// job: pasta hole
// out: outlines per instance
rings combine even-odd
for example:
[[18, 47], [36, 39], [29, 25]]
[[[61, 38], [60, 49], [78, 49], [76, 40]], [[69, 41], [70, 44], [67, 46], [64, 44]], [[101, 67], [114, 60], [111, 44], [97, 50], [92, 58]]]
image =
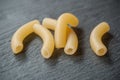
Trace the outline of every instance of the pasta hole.
[[102, 48], [98, 50], [99, 55], [101, 56], [105, 54], [106, 52], [104, 48]]
[[72, 50], [74, 49], [70, 48], [69, 47], [68, 52], [72, 52]]
[[15, 52], [18, 53], [22, 50], [23, 46], [22, 48], [22, 45], [17, 45], [15, 49]]
[[66, 53], [70, 55], [73, 54], [73, 49], [72, 48], [68, 48], [66, 51]]
[[42, 52], [43, 57], [47, 58], [51, 57], [50, 56], [47, 50], [43, 49]]

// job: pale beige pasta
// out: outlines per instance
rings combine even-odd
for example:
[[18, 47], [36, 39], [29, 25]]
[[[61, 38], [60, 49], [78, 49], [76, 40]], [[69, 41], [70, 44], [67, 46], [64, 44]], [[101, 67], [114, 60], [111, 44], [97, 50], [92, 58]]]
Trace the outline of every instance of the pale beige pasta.
[[91, 31], [90, 39], [90, 43], [92, 50], [97, 54], [95, 55], [101, 56], [105, 55], [106, 51], [107, 53], [107, 48], [105, 46], [102, 41], [102, 36], [107, 32], [111, 29], [110, 28], [108, 24], [109, 23], [103, 22], [99, 24], [93, 29], [92, 33]]
[[36, 23], [40, 24], [39, 23], [39, 21], [38, 20], [34, 20], [32, 21], [27, 23], [20, 27], [13, 35], [11, 42], [11, 46], [12, 50], [14, 53], [15, 54], [17, 54], [23, 50], [23, 41], [27, 36], [33, 32], [33, 25]]
[[33, 27], [33, 29], [36, 34], [42, 38], [43, 42], [43, 46], [41, 50], [41, 53], [44, 58], [50, 58], [52, 56], [54, 49], [54, 40], [53, 36], [50, 31], [46, 28], [39, 24], [35, 24]]
[[[78, 39], [76, 33], [69, 27], [68, 26], [67, 33], [67, 40], [64, 50], [66, 54], [71, 55], [75, 53], [78, 47]], [[57, 23], [58, 22], [54, 19], [48, 18], [44, 18], [44, 19], [42, 23], [43, 26], [49, 29], [54, 30], [55, 30]]]
[[68, 33], [67, 42], [65, 46], [64, 50], [66, 54], [70, 55], [74, 54], [77, 50], [78, 46], [78, 39], [76, 33], [70, 28], [68, 28]]
[[63, 14], [58, 18], [57, 23], [57, 27], [55, 29], [55, 37], [54, 35], [55, 39], [55, 42], [56, 48], [64, 48], [66, 44], [66, 39], [67, 41], [66, 37], [67, 39], [67, 30], [68, 24], [74, 27], [76, 27], [78, 25], [79, 21], [77, 18], [77, 16], [76, 18], [73, 14], [69, 13], [65, 13]]
[[44, 18], [42, 22], [42, 25], [47, 28], [51, 30], [55, 30], [56, 24], [57, 26], [57, 21], [55, 19], [49, 18]]

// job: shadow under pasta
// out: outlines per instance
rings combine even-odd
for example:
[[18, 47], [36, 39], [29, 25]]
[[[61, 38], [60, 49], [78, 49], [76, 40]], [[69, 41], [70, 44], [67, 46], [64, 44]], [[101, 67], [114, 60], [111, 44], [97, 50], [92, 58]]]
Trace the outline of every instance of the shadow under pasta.
[[[106, 54], [104, 56], [100, 57], [100, 61], [101, 60], [104, 62], [110, 64], [112, 64], [111, 53], [109, 49], [109, 45], [111, 40], [112, 40], [113, 36], [111, 33], [105, 33], [102, 38], [103, 43], [104, 43], [107, 48], [108, 49]], [[103, 59], [101, 59], [101, 58], [102, 58]]]
[[83, 48], [84, 44], [84, 30], [79, 28], [73, 28], [76, 34], [77, 34], [78, 40], [78, 48], [76, 52], [75, 56], [82, 55], [84, 54], [84, 46]]

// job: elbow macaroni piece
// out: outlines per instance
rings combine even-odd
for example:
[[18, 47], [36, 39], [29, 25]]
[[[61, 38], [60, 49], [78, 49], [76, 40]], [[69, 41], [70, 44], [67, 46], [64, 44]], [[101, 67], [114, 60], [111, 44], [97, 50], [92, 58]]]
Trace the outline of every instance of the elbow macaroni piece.
[[39, 24], [39, 21], [38, 20], [34, 20], [32, 21], [27, 23], [20, 27], [14, 34], [12, 38], [11, 42], [12, 52], [13, 50], [14, 54], [17, 54], [23, 50], [23, 41], [27, 36], [33, 32], [33, 26], [35, 23]]
[[34, 32], [41, 37], [44, 43], [43, 42], [43, 46], [41, 50], [41, 53], [44, 58], [50, 58], [51, 57], [54, 50], [54, 40], [53, 36], [50, 31], [46, 28], [39, 24], [35, 24], [33, 27]]
[[91, 31], [90, 39], [90, 43], [92, 50], [97, 54], [95, 55], [101, 56], [105, 55], [106, 51], [107, 53], [107, 48], [105, 46], [102, 42], [102, 36], [107, 32], [111, 29], [110, 28], [108, 24], [109, 23], [103, 22], [99, 24], [93, 29], [92, 33]]
[[[71, 55], [75, 53], [78, 47], [78, 39], [76, 33], [69, 27], [68, 26], [67, 33], [68, 33], [67, 40], [64, 50], [66, 54]], [[54, 19], [48, 18], [44, 18], [43, 22], [42, 23], [43, 26], [49, 29], [54, 30], [55, 30], [57, 23], [58, 22]]]
[[66, 54], [70, 55], [74, 54], [77, 50], [78, 46], [78, 39], [76, 34], [69, 26], [68, 31], [68, 33], [67, 42], [64, 50]]
[[66, 43], [67, 34], [67, 30], [68, 24], [74, 27], [76, 27], [79, 23], [79, 19], [78, 21], [77, 16], [76, 18], [73, 14], [69, 13], [65, 13], [63, 14], [58, 18], [57, 23], [57, 27], [55, 29], [55, 42], [56, 48], [64, 48]]

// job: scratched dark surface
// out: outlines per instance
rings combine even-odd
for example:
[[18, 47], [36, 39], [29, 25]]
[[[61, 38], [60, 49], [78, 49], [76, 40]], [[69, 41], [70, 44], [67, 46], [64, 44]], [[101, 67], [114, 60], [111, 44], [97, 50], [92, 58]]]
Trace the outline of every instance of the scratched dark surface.
[[[120, 0], [0, 0], [0, 80], [120, 80]], [[23, 52], [18, 55], [14, 55], [11, 49], [10, 44], [11, 38], [14, 32], [23, 24], [35, 19], [42, 21], [43, 18], [48, 17], [54, 18], [57, 19], [63, 12], [70, 12], [74, 14], [78, 17], [80, 21], [80, 25], [75, 30], [78, 36], [79, 40], [79, 46], [78, 50], [75, 55], [71, 56], [66, 55], [63, 50], [64, 49], [56, 50], [54, 52], [54, 56], [51, 58], [47, 60], [42, 57], [40, 53], [40, 50], [42, 46], [42, 42], [41, 38], [40, 38], [34, 34], [32, 34], [25, 39], [24, 44], [25, 46]], [[105, 35], [104, 34], [103, 40], [106, 45], [107, 45], [108, 49], [108, 54], [103, 57], [99, 57], [94, 54], [90, 47], [89, 42], [89, 37], [91, 30], [99, 23], [103, 21], [105, 21], [110, 24], [111, 28], [110, 32]]]

